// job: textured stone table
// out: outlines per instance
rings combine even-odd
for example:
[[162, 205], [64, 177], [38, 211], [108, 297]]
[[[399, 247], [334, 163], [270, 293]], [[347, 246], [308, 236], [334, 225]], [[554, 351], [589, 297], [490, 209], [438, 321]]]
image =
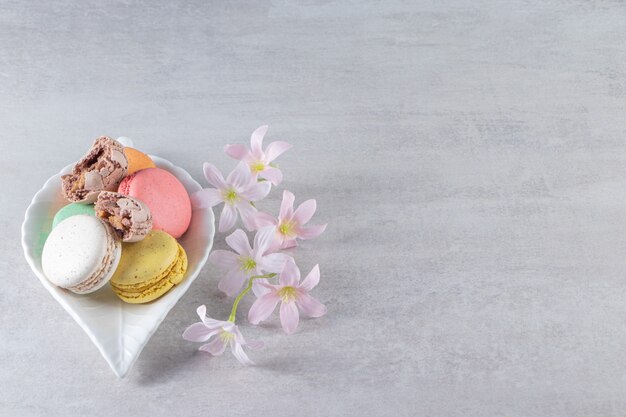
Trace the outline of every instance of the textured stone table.
[[[0, 416], [216, 415], [319, 416], [621, 416], [626, 414], [626, 38], [624, 5], [611, 1], [521, 1], [255, 2], [248, 5], [225, 2], [140, 2], [26, 2], [0, 0], [0, 155], [2, 198], [0, 250]], [[255, 126], [270, 123], [269, 140], [287, 140], [296, 146], [279, 161], [287, 178], [281, 187], [294, 191], [298, 199], [317, 198], [319, 222], [330, 222], [322, 238], [303, 244], [296, 258], [304, 270], [319, 262], [323, 278], [315, 293], [329, 307], [326, 318], [303, 321], [294, 336], [282, 335], [276, 318], [259, 328], [242, 321], [244, 334], [266, 341], [265, 350], [250, 353], [259, 366], [244, 369], [229, 355], [211, 359], [179, 336], [195, 318], [195, 307], [206, 302], [210, 315], [225, 316], [231, 306], [217, 291], [218, 272], [209, 265], [163, 322], [126, 380], [117, 380], [87, 336], [43, 288], [25, 262], [19, 242], [24, 209], [45, 180], [75, 158], [100, 134], [132, 137], [141, 148], [174, 161], [201, 181], [201, 163], [208, 159], [226, 172], [234, 163], [221, 152], [224, 143], [246, 142]], [[263, 204], [276, 210], [280, 191]], [[224, 248], [223, 234], [218, 236], [215, 247]]]

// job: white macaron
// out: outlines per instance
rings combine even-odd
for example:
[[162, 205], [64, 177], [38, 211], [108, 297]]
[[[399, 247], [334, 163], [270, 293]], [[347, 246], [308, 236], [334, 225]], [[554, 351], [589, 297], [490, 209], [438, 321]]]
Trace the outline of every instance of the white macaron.
[[114, 235], [110, 227], [97, 217], [86, 215], [75, 215], [62, 221], [52, 230], [45, 243], [42, 255], [42, 269], [48, 280], [54, 284], [78, 294], [86, 294], [96, 291], [108, 282], [117, 268], [121, 255], [121, 243]]

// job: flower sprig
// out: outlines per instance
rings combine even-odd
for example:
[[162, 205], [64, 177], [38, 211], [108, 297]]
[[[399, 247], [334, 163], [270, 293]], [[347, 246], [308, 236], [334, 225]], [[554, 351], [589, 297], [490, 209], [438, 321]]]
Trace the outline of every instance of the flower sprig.
[[[228, 320], [220, 321], [206, 316], [206, 305], [201, 305], [196, 309], [201, 321], [190, 325], [183, 333], [183, 339], [195, 342], [208, 342], [198, 349], [214, 356], [221, 355], [228, 346], [236, 358], [244, 365], [253, 364], [243, 349], [244, 345], [253, 350], [262, 347], [262, 342], [246, 341], [235, 323], [240, 301], [252, 290], [257, 298], [248, 312], [248, 321], [255, 325], [269, 318], [280, 302], [279, 315], [284, 333], [291, 334], [297, 329], [301, 312], [305, 316], [314, 318], [323, 316], [327, 311], [327, 307], [308, 293], [320, 282], [320, 267], [316, 264], [304, 279], [300, 281], [300, 270], [291, 255], [280, 251], [286, 249], [296, 247], [298, 239], [306, 240], [315, 238], [325, 231], [326, 225], [305, 226], [317, 211], [315, 199], [306, 200], [294, 211], [295, 195], [285, 189], [277, 218], [258, 210], [256, 204], [268, 195], [272, 187], [282, 183], [283, 175], [273, 160], [291, 148], [290, 144], [279, 141], [270, 143], [264, 151], [261, 144], [269, 126], [261, 126], [251, 134], [250, 149], [241, 144], [227, 145], [223, 148], [228, 155], [240, 161], [236, 168], [225, 178], [215, 166], [205, 162], [203, 169], [206, 180], [213, 187], [196, 192], [191, 197], [193, 207], [199, 209], [224, 204], [220, 217], [218, 231], [227, 232], [235, 226], [239, 217], [244, 228], [255, 233], [252, 246], [245, 231], [239, 228], [225, 238], [227, 245], [233, 250], [214, 250], [208, 260], [225, 272], [217, 287], [228, 296], [235, 296]], [[279, 282], [273, 283], [269, 281], [277, 276]]]

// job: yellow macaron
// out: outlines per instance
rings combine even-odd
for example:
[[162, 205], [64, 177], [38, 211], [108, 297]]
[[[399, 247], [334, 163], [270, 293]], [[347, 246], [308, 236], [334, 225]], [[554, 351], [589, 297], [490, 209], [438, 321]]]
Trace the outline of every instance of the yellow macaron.
[[187, 257], [184, 250], [173, 237], [163, 231], [153, 230], [143, 240], [133, 243], [124, 243], [122, 247], [122, 255], [117, 269], [110, 282], [113, 289], [120, 299], [126, 302], [136, 304], [150, 302], [160, 297], [166, 293], [175, 285], [183, 280], [187, 267]]
[[129, 175], [134, 173], [143, 169], [152, 168], [156, 167], [155, 163], [152, 160], [149, 156], [142, 152], [136, 149], [129, 147], [124, 147], [123, 150], [128, 162], [127, 174]]

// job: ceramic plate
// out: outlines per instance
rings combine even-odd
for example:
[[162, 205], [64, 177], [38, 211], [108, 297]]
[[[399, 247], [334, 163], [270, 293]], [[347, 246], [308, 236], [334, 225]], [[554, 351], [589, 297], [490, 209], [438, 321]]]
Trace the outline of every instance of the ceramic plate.
[[[117, 376], [122, 378], [129, 372], [142, 350], [167, 314], [187, 290], [205, 264], [212, 246], [214, 234], [214, 217], [212, 209], [194, 210], [189, 230], [178, 240], [186, 251], [188, 258], [188, 268], [185, 280], [159, 299], [147, 304], [135, 305], [124, 303], [114, 294], [109, 285], [94, 293], [87, 295], [77, 295], [53, 285], [44, 276], [41, 266], [41, 255], [44, 243], [51, 229], [53, 215], [68, 202], [62, 196], [60, 186], [60, 176], [70, 172], [73, 167], [72, 163], [49, 179], [35, 196], [27, 210], [22, 228], [22, 244], [26, 258], [32, 269], [43, 285], [90, 337]], [[201, 186], [184, 170], [159, 157], [150, 155], [157, 166], [169, 171], [181, 181], [189, 193], [200, 190]]]

